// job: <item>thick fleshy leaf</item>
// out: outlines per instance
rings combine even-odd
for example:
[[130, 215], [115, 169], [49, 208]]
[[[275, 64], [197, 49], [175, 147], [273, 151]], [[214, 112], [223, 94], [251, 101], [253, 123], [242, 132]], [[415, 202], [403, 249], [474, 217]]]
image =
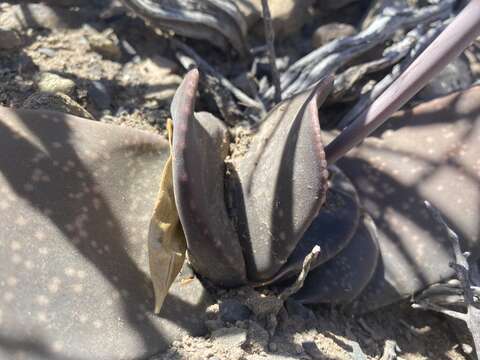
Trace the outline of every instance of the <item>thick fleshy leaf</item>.
[[362, 291], [367, 285], [371, 279], [375, 271], [379, 257], [379, 249], [377, 239], [375, 226], [372, 219], [365, 214], [361, 219], [357, 231], [347, 246], [336, 256], [324, 264], [310, 272], [307, 277], [302, 288], [298, 293], [294, 295], [295, 299], [307, 304], [327, 303], [334, 304], [347, 304], [354, 300]]
[[355, 184], [363, 207], [369, 212], [378, 227], [382, 264], [374, 278], [359, 300], [359, 311], [374, 309], [411, 295], [427, 286], [446, 279], [454, 274], [448, 263], [452, 260], [450, 243], [444, 230], [430, 215], [423, 204], [424, 200], [430, 201], [444, 216], [463, 241], [463, 250], [470, 250], [475, 258], [480, 254], [479, 231], [480, 177], [480, 86], [467, 91], [454, 94], [422, 104], [411, 110], [398, 113], [371, 138], [338, 162], [339, 166]]
[[325, 202], [322, 207], [319, 213], [305, 233], [286, 263], [276, 275], [268, 283], [281, 280], [296, 275], [301, 271], [304, 259], [312, 250], [315, 245], [320, 246], [320, 253], [311, 265], [310, 269], [313, 269], [329, 260], [340, 252], [350, 241], [357, 230], [360, 216], [360, 210], [358, 196], [355, 189], [349, 179], [336, 167], [333, 166], [329, 168], [329, 176], [328, 189]]
[[166, 299], [160, 317], [153, 315], [153, 292], [148, 276], [147, 233], [159, 187], [160, 175], [168, 154], [168, 143], [159, 136], [129, 128], [104, 124], [56, 112], [0, 109], [0, 358], [12, 358], [22, 352], [29, 359], [101, 359], [142, 358], [162, 350], [173, 340], [188, 332], [199, 335], [204, 329], [198, 320], [208, 303], [208, 297], [198, 281], [176, 282]]
[[193, 113], [196, 92], [198, 81], [198, 70], [192, 70], [186, 75], [173, 100], [171, 110], [174, 123], [173, 146], [173, 179], [176, 204], [187, 241], [190, 259], [194, 268], [202, 275], [219, 285], [226, 286], [234, 286], [246, 283], [245, 263], [238, 238], [226, 210], [224, 192], [225, 157], [228, 153], [229, 144], [227, 130], [224, 124], [212, 115], [207, 113]]
[[332, 87], [332, 76], [321, 81], [315, 88], [284, 101], [275, 107], [267, 116], [254, 136], [247, 154], [243, 157], [235, 158], [233, 162], [232, 178], [234, 191], [234, 207], [232, 211], [245, 255], [249, 280], [257, 282], [265, 281], [274, 276], [285, 263], [300, 239], [317, 214], [325, 198], [328, 175], [320, 133], [317, 105], [322, 103]]

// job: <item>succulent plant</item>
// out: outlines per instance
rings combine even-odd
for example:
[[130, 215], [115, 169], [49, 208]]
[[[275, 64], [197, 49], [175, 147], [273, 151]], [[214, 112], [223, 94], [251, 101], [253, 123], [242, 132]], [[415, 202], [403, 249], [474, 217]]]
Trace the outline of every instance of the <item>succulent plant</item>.
[[[338, 167], [327, 168], [322, 140], [331, 140], [333, 134], [321, 133], [317, 108], [327, 96], [333, 81], [327, 77], [311, 90], [295, 96], [279, 104], [269, 113], [253, 136], [246, 154], [232, 157], [227, 168], [224, 161], [228, 144], [225, 127], [220, 120], [207, 113], [194, 113], [194, 102], [199, 72], [193, 70], [187, 74], [172, 103], [173, 131], [173, 187], [179, 216], [185, 233], [191, 264], [200, 275], [219, 286], [286, 284], [301, 271], [303, 260], [316, 244], [320, 246], [320, 254], [312, 265], [303, 288], [294, 296], [305, 303], [353, 304], [357, 311], [368, 311], [409, 296], [431, 284], [445, 280], [454, 274], [449, 265], [452, 254], [447, 236], [422, 205], [425, 199], [442, 209], [465, 240], [465, 248], [477, 255], [480, 251], [477, 233], [476, 200], [480, 194], [480, 187], [476, 175], [470, 179], [467, 174], [475, 171], [475, 155], [480, 150], [476, 141], [464, 139], [462, 134], [478, 129], [478, 121], [460, 118], [454, 123], [448, 124], [456, 114], [432, 122], [431, 108], [437, 111], [441, 107], [433, 102], [417, 109], [412, 117], [409, 113], [388, 125], [402, 124], [399, 130], [380, 129], [375, 138], [366, 140], [355, 152], [338, 162]], [[462, 108], [474, 107], [479, 91], [473, 88], [459, 99], [454, 96], [438, 102], [462, 101]], [[457, 168], [448, 170], [453, 151], [456, 157]]]
[[[407, 297], [429, 285], [449, 278], [453, 273], [448, 264], [452, 254], [443, 230], [422, 208], [425, 199], [440, 209], [476, 260], [480, 254], [478, 219], [479, 179], [480, 87], [429, 102], [397, 115], [348, 155], [343, 155], [403, 103], [439, 68], [431, 64], [447, 62], [479, 32], [478, 17], [473, 14], [451, 48], [431, 44], [435, 56], [419, 59], [366, 113], [363, 126], [354, 124], [339, 135], [321, 130], [318, 108], [329, 93], [333, 78], [327, 77], [310, 90], [283, 101], [270, 111], [251, 139], [246, 152], [229, 153], [228, 132], [222, 121], [207, 113], [193, 112], [199, 75], [196, 69], [187, 73], [172, 102], [173, 131], [170, 144], [160, 136], [49, 111], [13, 110], [0, 107], [0, 274], [0, 357], [11, 358], [20, 352], [31, 358], [139, 358], [158, 352], [184, 333], [199, 334], [204, 330], [202, 315], [211, 302], [208, 294], [187, 266], [181, 267], [186, 247], [191, 266], [202, 279], [222, 287], [288, 285], [302, 268], [304, 257], [317, 245], [320, 249], [301, 290], [293, 296], [305, 303], [345, 304], [358, 312], [369, 311]], [[151, 290], [152, 279], [158, 308], [162, 305], [160, 317], [153, 315], [154, 297]], [[459, 21], [445, 30], [452, 32]]]

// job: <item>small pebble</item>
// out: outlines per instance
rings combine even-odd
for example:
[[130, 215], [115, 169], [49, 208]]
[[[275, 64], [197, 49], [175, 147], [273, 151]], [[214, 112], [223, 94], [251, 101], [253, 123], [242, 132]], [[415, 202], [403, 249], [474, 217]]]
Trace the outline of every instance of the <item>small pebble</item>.
[[16, 31], [12, 30], [4, 30], [0, 29], [0, 50], [8, 50], [15, 49], [21, 46], [22, 44], [22, 40], [21, 38]]
[[54, 49], [48, 48], [42, 47], [44, 48], [39, 48], [38, 51], [39, 53], [52, 58], [56, 56], [56, 51]]
[[108, 29], [100, 33], [94, 32], [86, 37], [92, 49], [93, 50], [101, 55], [105, 58], [113, 60], [119, 60], [122, 54], [121, 50], [119, 46], [119, 40], [115, 33], [114, 33], [112, 29]]
[[37, 86], [40, 91], [44, 92], [57, 93], [61, 93], [69, 95], [72, 94], [75, 88], [75, 82], [70, 79], [61, 76], [53, 73], [45, 72], [40, 74], [37, 78]]
[[89, 97], [93, 102], [99, 110], [104, 110], [109, 108], [111, 103], [111, 96], [109, 91], [103, 82], [98, 80], [93, 80], [95, 81], [91, 81], [88, 87], [88, 91]]

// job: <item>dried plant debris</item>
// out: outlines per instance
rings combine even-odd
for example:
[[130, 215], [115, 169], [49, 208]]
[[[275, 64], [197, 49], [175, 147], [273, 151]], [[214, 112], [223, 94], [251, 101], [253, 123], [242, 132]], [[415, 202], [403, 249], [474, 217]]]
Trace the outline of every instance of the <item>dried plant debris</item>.
[[177, 34], [198, 39], [208, 40], [214, 45], [226, 49], [229, 44], [242, 55], [246, 56], [249, 52], [246, 40], [247, 25], [235, 2], [228, 0], [206, 0], [202, 1], [190, 0], [122, 0], [125, 5], [144, 18], [153, 26], [168, 31], [173, 31]]
[[[408, 7], [390, 8], [377, 16], [367, 28], [355, 35], [335, 40], [311, 52], [291, 65], [281, 76], [282, 95], [286, 98], [304, 90], [310, 87], [323, 77], [336, 71], [347, 64], [355, 58], [365, 53], [376, 46], [382, 44], [387, 40], [391, 39], [396, 32], [401, 29], [410, 29], [419, 24], [427, 24], [450, 17], [452, 13], [452, 7], [455, 1], [447, 0], [434, 5], [421, 8]], [[268, 99], [273, 98], [274, 90], [271, 86], [262, 96]]]
[[450, 265], [454, 270], [463, 291], [463, 298], [466, 309], [466, 313], [450, 310], [433, 303], [426, 297], [419, 303], [414, 304], [414, 307], [433, 310], [463, 321], [465, 322], [472, 335], [475, 345], [477, 358], [480, 358], [480, 302], [478, 296], [475, 292], [480, 285], [480, 276], [479, 267], [475, 259], [470, 263], [469, 259], [470, 253], [463, 253], [458, 236], [447, 224], [438, 210], [431, 205], [427, 200], [425, 204], [432, 214], [435, 220], [441, 224], [447, 233], [452, 245], [455, 256], [455, 262], [452, 262]]

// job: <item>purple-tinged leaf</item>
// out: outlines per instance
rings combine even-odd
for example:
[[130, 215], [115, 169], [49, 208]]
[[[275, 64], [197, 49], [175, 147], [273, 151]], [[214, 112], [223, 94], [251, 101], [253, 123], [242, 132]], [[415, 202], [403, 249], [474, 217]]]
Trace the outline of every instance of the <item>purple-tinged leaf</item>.
[[475, 87], [467, 91], [456, 93], [419, 105], [413, 109], [399, 113], [349, 155], [339, 161], [338, 165], [355, 184], [363, 207], [373, 218], [377, 226], [382, 260], [372, 281], [358, 300], [358, 311], [371, 310], [409, 296], [429, 285], [445, 280], [454, 274], [448, 263], [453, 260], [449, 241], [441, 226], [432, 218], [423, 204], [426, 199], [442, 212], [449, 224], [459, 235], [463, 241], [462, 248], [472, 252], [472, 260], [480, 256], [480, 236], [479, 215], [480, 193], [480, 87]]
[[303, 287], [294, 297], [303, 303], [308, 304], [328, 303], [331, 304], [347, 304], [354, 300], [368, 284], [372, 277], [376, 268], [379, 257], [379, 249], [375, 226], [371, 218], [363, 215], [356, 233], [346, 247], [336, 256], [308, 274]]
[[173, 100], [171, 110], [174, 123], [173, 138], [173, 178], [175, 198], [180, 219], [186, 236], [190, 259], [197, 272], [219, 285], [226, 286], [235, 286], [246, 283], [245, 263], [238, 238], [226, 210], [224, 192], [224, 181], [225, 167], [224, 160], [228, 153], [229, 146], [227, 129], [221, 121], [208, 113], [193, 113], [198, 80], [198, 70], [192, 70], [186, 75]]
[[279, 104], [269, 113], [253, 138], [250, 148], [244, 157], [233, 159], [234, 207], [232, 212], [244, 251], [249, 280], [257, 282], [267, 280], [276, 274], [285, 263], [300, 239], [317, 214], [325, 198], [328, 175], [321, 137], [318, 115], [318, 105], [322, 103], [332, 87], [333, 77], [323, 79], [314, 89], [298, 95]]
[[315, 245], [319, 245], [321, 250], [311, 265], [311, 270], [324, 263], [334, 257], [347, 245], [354, 235], [359, 224], [360, 214], [360, 207], [357, 193], [350, 180], [335, 166], [331, 166], [329, 170], [328, 190], [326, 195], [326, 199], [318, 215], [309, 227], [288, 259], [287, 263], [280, 270], [268, 283], [276, 282], [282, 279], [297, 275], [301, 271], [303, 262], [305, 258], [312, 250]]

